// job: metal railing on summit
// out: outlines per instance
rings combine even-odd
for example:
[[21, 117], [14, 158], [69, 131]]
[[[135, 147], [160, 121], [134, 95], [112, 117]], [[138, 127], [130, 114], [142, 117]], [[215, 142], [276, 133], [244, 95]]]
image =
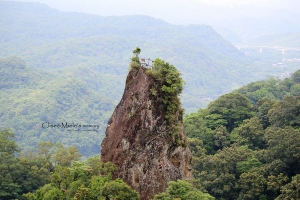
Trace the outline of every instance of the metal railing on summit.
[[151, 68], [152, 69], [154, 65], [154, 60], [149, 59], [151, 58], [145, 59], [146, 58], [141, 58], [141, 62], [140, 60], [142, 66], [146, 68]]

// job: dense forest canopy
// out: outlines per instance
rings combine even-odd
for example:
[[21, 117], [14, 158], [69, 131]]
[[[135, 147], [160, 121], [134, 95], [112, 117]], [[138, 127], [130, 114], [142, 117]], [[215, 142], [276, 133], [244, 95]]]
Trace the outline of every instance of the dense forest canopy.
[[[187, 115], [184, 120], [185, 127], [193, 157], [193, 179], [182, 181], [170, 182], [166, 191], [156, 195], [154, 199], [161, 199], [165, 200], [174, 198], [187, 199], [270, 199], [299, 199], [300, 169], [300, 143], [299, 120], [300, 100], [296, 89], [298, 84], [300, 71], [296, 71], [291, 77], [283, 80], [273, 79], [251, 83], [228, 94], [223, 95], [209, 104], [207, 108], [201, 109], [197, 112]], [[76, 147], [72, 146], [66, 147], [59, 143], [47, 142], [40, 142], [33, 151], [21, 151], [13, 139], [14, 133], [10, 130], [0, 130], [1, 157], [0, 190], [1, 199], [17, 198], [22, 199], [40, 199], [44, 198], [61, 199], [96, 199], [110, 197], [118, 198], [125, 195], [132, 199], [139, 199], [138, 194], [119, 179], [113, 180], [110, 174], [116, 169], [111, 163], [101, 163], [97, 157], [92, 157], [83, 162], [79, 160], [82, 156]], [[252, 99], [260, 90], [265, 92], [260, 96]], [[21, 65], [17, 67], [26, 70], [30, 69]]]
[[[1, 76], [0, 86], [1, 90], [0, 107], [1, 127], [13, 128], [15, 135], [15, 139], [23, 150], [32, 148], [42, 141], [60, 142], [64, 145], [69, 146], [75, 145], [86, 157], [100, 152], [99, 145], [104, 135], [107, 121], [115, 105], [111, 101], [111, 100], [89, 88], [85, 82], [79, 80], [74, 77], [68, 77], [60, 76], [55, 73], [42, 70], [33, 69], [27, 66], [24, 61], [16, 57], [9, 58], [0, 60], [0, 78]], [[99, 125], [95, 131], [75, 130], [70, 131], [70, 128], [53, 128], [46, 126], [42, 127], [42, 123], [59, 124], [64, 123], [87, 125]], [[108, 90], [110, 88], [102, 88]]]
[[299, 129], [300, 125], [299, 116], [299, 79], [300, 69], [289, 78], [283, 80], [271, 78], [264, 81], [253, 82], [236, 90], [231, 93], [223, 95], [210, 103], [206, 109], [201, 109], [196, 113], [192, 113], [186, 116], [184, 122], [191, 149], [193, 154], [193, 173], [195, 180], [199, 182], [198, 188], [209, 193], [217, 199], [298, 199], [300, 192], [299, 188], [300, 164], [300, 134]]

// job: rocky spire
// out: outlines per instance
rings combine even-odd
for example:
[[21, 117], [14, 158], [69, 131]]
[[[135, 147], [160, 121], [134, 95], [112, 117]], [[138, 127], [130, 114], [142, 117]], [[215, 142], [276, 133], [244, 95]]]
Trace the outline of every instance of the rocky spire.
[[[158, 193], [165, 191], [169, 181], [188, 178], [191, 176], [191, 153], [188, 147], [182, 121], [182, 111], [179, 99], [179, 105], [175, 105], [173, 111], [174, 115], [170, 117], [170, 104], [168, 104], [168, 98], [164, 98], [162, 90], [163, 82], [155, 73], [161, 73], [158, 69], [154, 74], [149, 71], [155, 69], [147, 69], [141, 66], [135, 66], [130, 71], [127, 78], [125, 90], [122, 99], [115, 109], [108, 123], [106, 131], [106, 135], [101, 145], [101, 161], [104, 162], [110, 161], [116, 165], [118, 170], [113, 177], [122, 179], [140, 194], [142, 200], [148, 200]], [[160, 61], [161, 66], [167, 63]]]

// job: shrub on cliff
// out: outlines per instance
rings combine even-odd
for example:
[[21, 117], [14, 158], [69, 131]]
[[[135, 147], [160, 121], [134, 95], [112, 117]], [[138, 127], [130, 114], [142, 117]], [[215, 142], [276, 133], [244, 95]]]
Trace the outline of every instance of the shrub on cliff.
[[182, 125], [183, 109], [181, 106], [181, 104], [179, 96], [183, 89], [184, 80], [181, 78], [181, 74], [176, 68], [176, 67], [158, 58], [155, 59], [153, 68], [147, 69], [147, 75], [153, 79], [153, 87], [150, 91], [153, 97], [153, 99], [164, 105], [165, 111], [165, 118], [168, 132], [171, 137], [172, 135], [173, 142], [177, 145], [186, 145], [186, 141], [184, 141], [180, 134], [180, 129]]

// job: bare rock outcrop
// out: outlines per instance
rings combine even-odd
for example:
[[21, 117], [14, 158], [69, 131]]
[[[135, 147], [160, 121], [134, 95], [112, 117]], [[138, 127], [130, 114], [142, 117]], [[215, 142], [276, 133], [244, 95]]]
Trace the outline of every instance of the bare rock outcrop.
[[[150, 199], [156, 194], [165, 191], [169, 181], [188, 178], [191, 176], [191, 153], [188, 147], [184, 130], [182, 123], [182, 116], [177, 116], [175, 124], [179, 125], [179, 129], [178, 133], [180, 137], [174, 138], [169, 132], [169, 127], [166, 122], [166, 108], [151, 92], [154, 86], [153, 78], [146, 73], [147, 69], [143, 67], [139, 67], [131, 70], [127, 77], [125, 90], [122, 99], [115, 109], [108, 123], [106, 131], [106, 135], [101, 145], [101, 161], [105, 162], [110, 161], [116, 165], [118, 170], [114, 176], [122, 179], [140, 194], [142, 200], [146, 200]], [[183, 141], [178, 143], [178, 138]]]

